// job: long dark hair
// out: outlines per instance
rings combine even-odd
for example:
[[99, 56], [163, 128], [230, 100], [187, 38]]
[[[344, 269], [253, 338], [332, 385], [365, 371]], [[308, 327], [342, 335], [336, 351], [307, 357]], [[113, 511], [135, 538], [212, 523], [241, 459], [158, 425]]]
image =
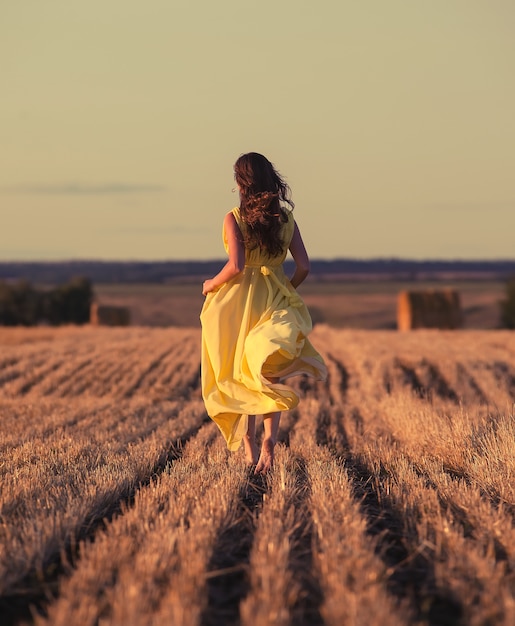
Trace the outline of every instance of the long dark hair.
[[235, 179], [240, 191], [240, 215], [247, 228], [244, 234], [245, 246], [251, 248], [265, 248], [270, 256], [280, 255], [284, 249], [284, 243], [280, 236], [281, 225], [288, 220], [288, 210], [281, 205], [281, 201], [289, 205], [293, 211], [294, 204], [291, 198], [291, 190], [270, 161], [260, 154], [252, 152], [240, 156], [234, 166]]

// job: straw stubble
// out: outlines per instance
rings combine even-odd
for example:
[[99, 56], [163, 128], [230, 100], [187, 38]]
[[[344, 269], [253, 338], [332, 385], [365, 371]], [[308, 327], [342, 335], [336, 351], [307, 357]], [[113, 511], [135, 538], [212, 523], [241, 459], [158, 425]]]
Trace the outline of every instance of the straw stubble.
[[253, 476], [240, 454], [227, 453], [219, 434], [205, 414], [199, 390], [199, 332], [193, 329], [0, 329], [1, 496], [0, 609], [6, 625], [34, 621], [40, 624], [297, 624], [511, 624], [514, 619], [514, 464], [515, 338], [512, 333], [418, 331], [410, 334], [337, 330], [318, 325], [312, 337], [328, 363], [329, 381], [315, 384], [305, 377], [292, 382], [302, 399], [299, 407], [283, 417], [274, 470], [264, 479]]

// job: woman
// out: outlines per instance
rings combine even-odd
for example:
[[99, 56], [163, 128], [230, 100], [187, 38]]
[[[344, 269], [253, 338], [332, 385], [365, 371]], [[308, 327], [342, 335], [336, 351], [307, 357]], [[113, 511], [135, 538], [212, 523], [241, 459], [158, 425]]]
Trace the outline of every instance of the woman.
[[[229, 260], [217, 275], [203, 283], [203, 293], [206, 298], [201, 314], [202, 334], [202, 392], [208, 415], [218, 424], [230, 450], [238, 450], [243, 438], [247, 462], [256, 464], [255, 473], [265, 473], [272, 467], [281, 411], [295, 408], [299, 398], [291, 388], [283, 384], [284, 379], [297, 374], [307, 374], [319, 380], [326, 378], [325, 363], [306, 337], [313, 327], [308, 310], [295, 290], [309, 273], [310, 263], [299, 229], [292, 216], [293, 204], [289, 187], [268, 160], [258, 153], [249, 153], [241, 156], [235, 163], [234, 172], [241, 203], [224, 217], [223, 238]], [[259, 455], [256, 443], [256, 415], [263, 415], [264, 435]], [[289, 281], [285, 275], [283, 263], [289, 249], [295, 262], [295, 272]]]

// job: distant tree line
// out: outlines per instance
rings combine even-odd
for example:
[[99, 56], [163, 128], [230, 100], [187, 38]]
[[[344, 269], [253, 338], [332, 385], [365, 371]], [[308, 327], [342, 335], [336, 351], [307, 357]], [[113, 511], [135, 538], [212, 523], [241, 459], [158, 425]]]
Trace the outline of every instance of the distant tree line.
[[501, 316], [501, 326], [504, 328], [515, 329], [515, 275], [506, 283], [506, 297], [500, 302]]
[[93, 298], [93, 290], [91, 282], [88, 278], [80, 277], [73, 279], [66, 283], [46, 290], [35, 289], [30, 282], [24, 279], [14, 282], [0, 281], [0, 325], [13, 326], [32, 326], [45, 323], [50, 325], [73, 324], [83, 324], [89, 322], [90, 308]]
[[[0, 279], [16, 280], [24, 278], [36, 284], [58, 284], [68, 281], [74, 276], [87, 276], [95, 283], [161, 283], [198, 280], [208, 277], [218, 272], [226, 261], [218, 259], [205, 261], [75, 261], [49, 262], [0, 262]], [[373, 276], [388, 280], [448, 280], [449, 274], [465, 279], [506, 280], [510, 275], [515, 274], [515, 260], [495, 261], [463, 261], [391, 259], [364, 259], [311, 260], [311, 277], [316, 278], [320, 277], [350, 280], [357, 280]], [[285, 265], [286, 272], [292, 272], [293, 264], [288, 260]]]

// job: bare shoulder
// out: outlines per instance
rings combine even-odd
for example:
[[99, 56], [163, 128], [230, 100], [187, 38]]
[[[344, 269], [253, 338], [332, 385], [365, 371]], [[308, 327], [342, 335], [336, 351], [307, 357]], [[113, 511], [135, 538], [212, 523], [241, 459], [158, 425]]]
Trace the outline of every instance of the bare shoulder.
[[229, 230], [230, 229], [235, 230], [233, 229], [238, 228], [238, 224], [235, 216], [233, 212], [231, 211], [230, 211], [225, 215], [224, 220], [224, 227]]
[[298, 255], [307, 256], [306, 249], [301, 235], [300, 230], [296, 222], [294, 222], [294, 229], [289, 248], [294, 258]]
[[227, 234], [235, 234], [240, 240], [242, 237], [241, 230], [234, 214], [233, 211], [229, 211], [224, 218], [224, 228]]
[[299, 239], [302, 240], [302, 239], [299, 227], [296, 221], [294, 219], [293, 221], [293, 238]]

